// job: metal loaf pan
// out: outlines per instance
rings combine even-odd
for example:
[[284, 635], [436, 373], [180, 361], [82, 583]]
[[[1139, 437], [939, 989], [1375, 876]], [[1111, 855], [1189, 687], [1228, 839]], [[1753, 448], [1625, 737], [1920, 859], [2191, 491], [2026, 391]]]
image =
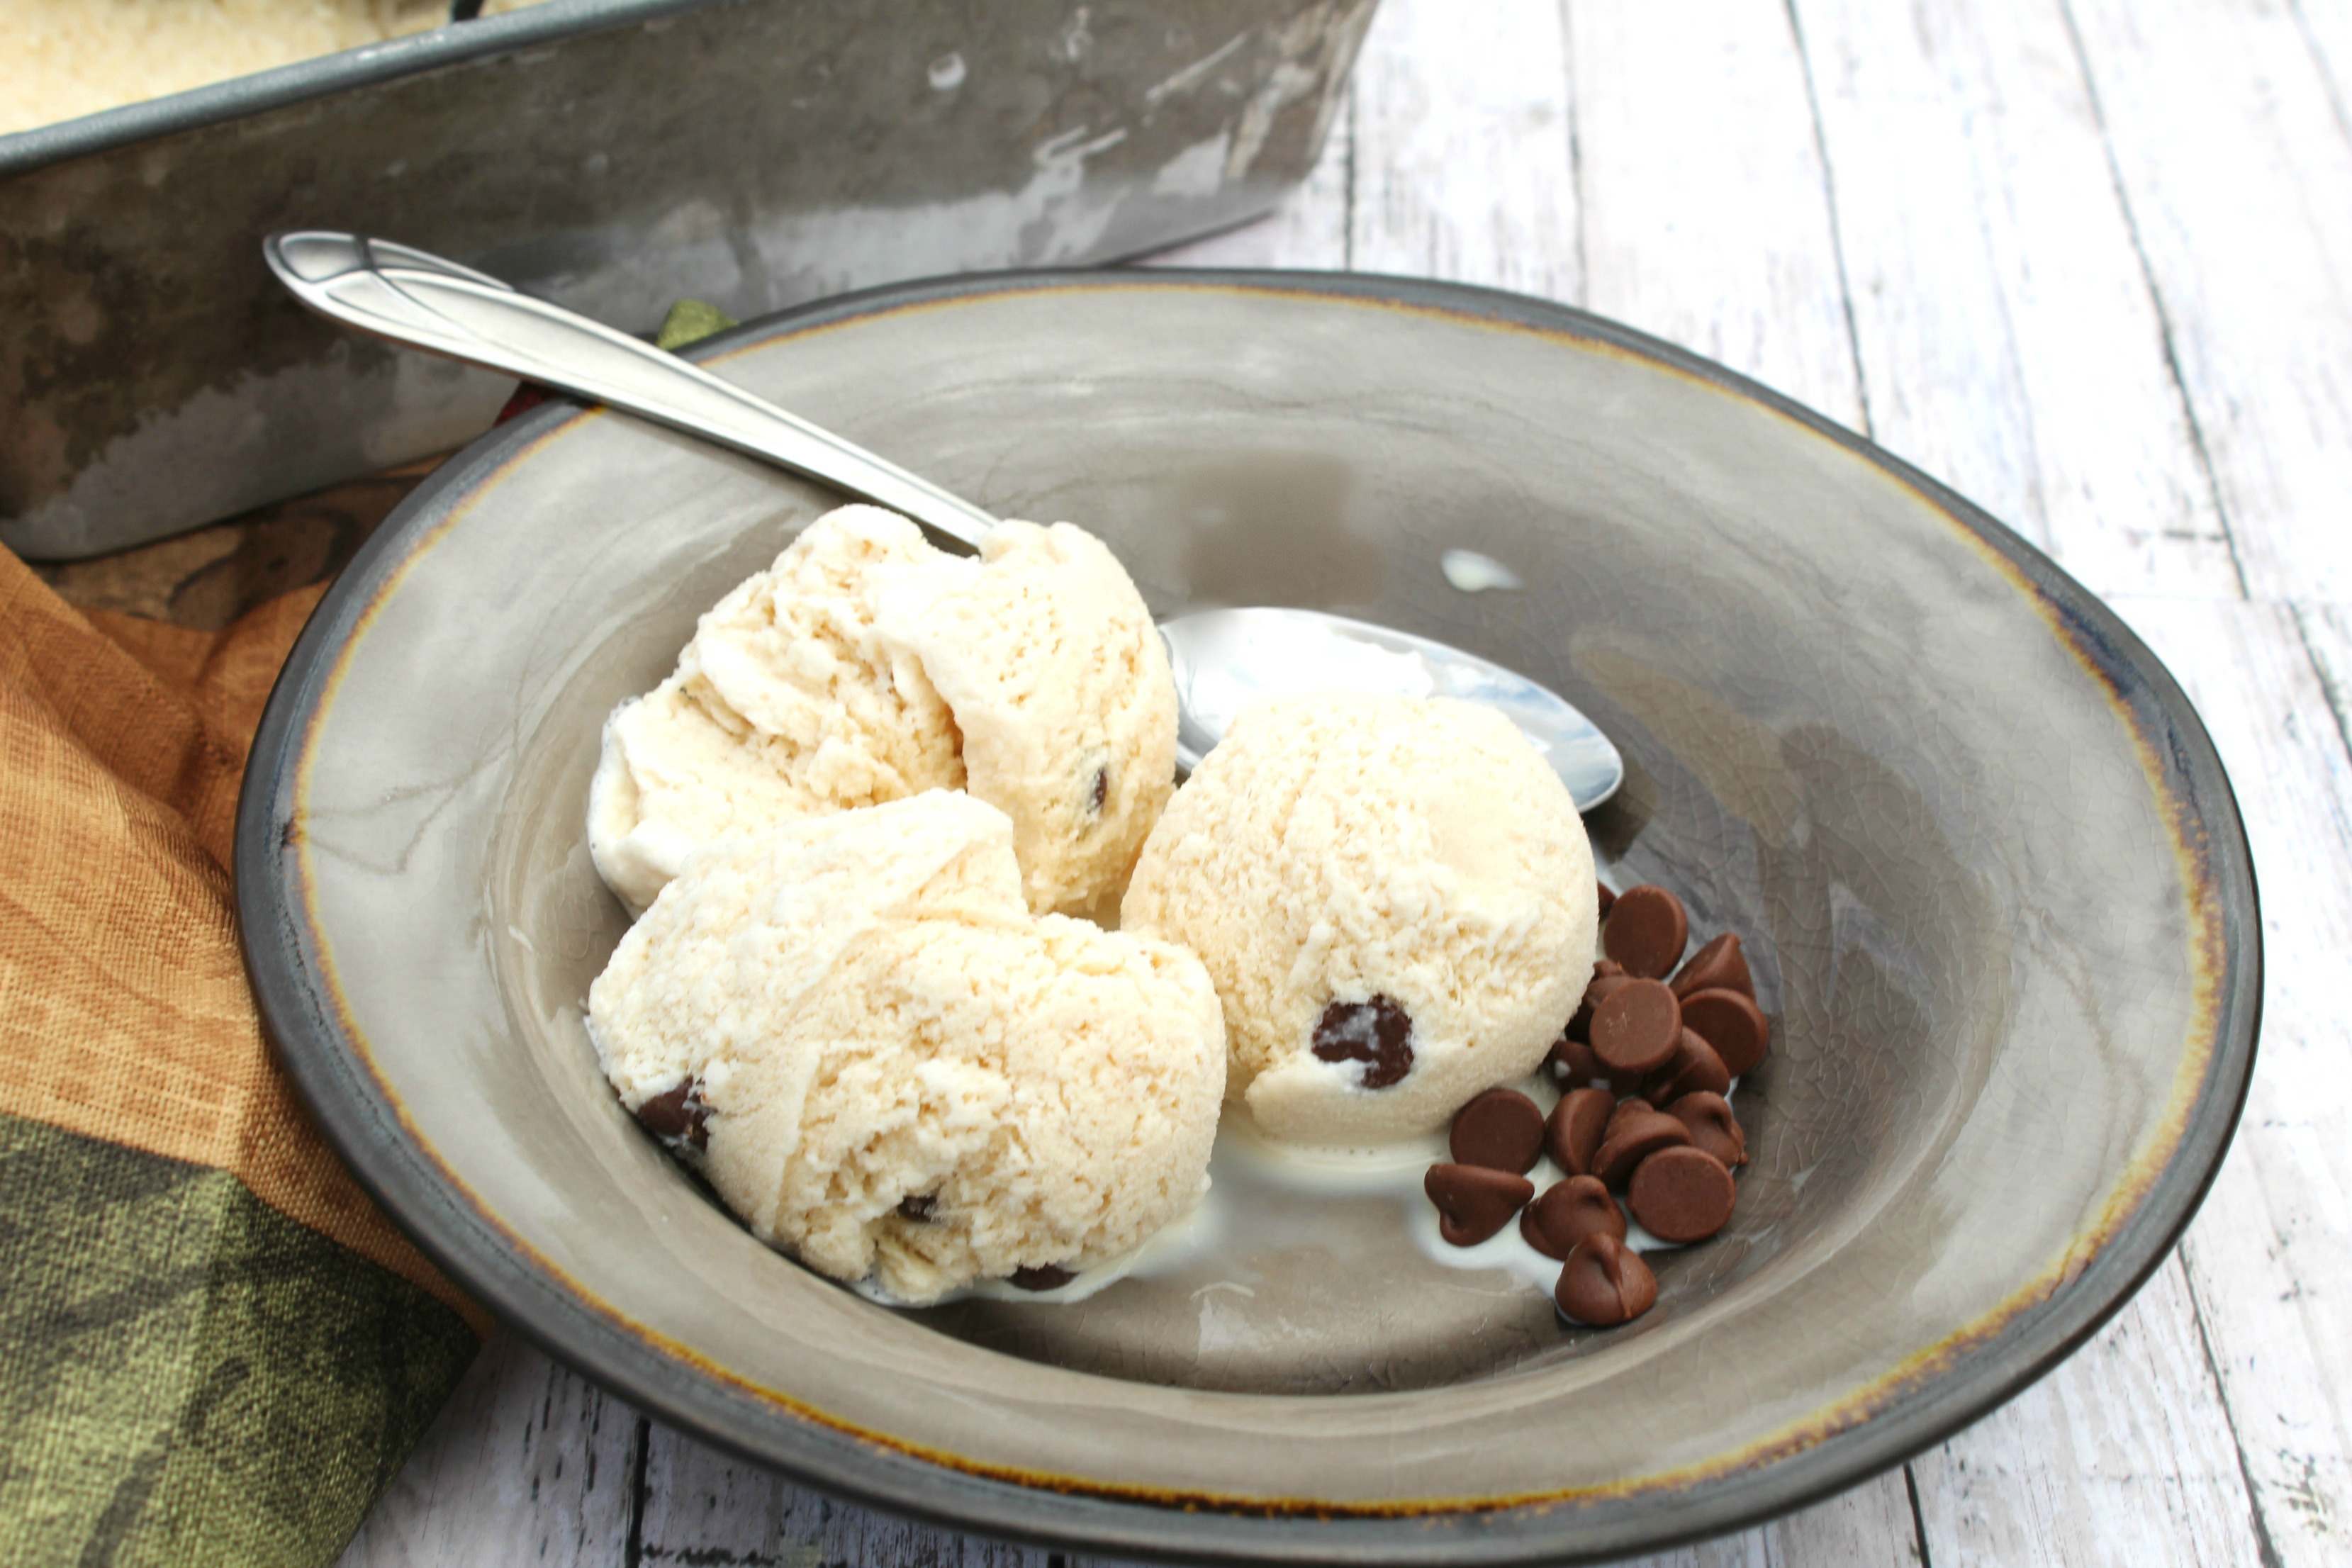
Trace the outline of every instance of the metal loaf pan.
[[0, 139], [0, 541], [30, 559], [70, 558], [126, 547], [458, 444], [485, 428], [512, 384], [502, 379], [345, 334], [298, 309], [264, 269], [258, 241], [275, 229], [312, 226], [377, 234], [451, 256], [627, 329], [648, 331], [681, 294], [748, 317], [852, 288], [961, 269], [1110, 261], [1262, 214], [1311, 169], [1376, 0], [553, 0], [549, 4]]

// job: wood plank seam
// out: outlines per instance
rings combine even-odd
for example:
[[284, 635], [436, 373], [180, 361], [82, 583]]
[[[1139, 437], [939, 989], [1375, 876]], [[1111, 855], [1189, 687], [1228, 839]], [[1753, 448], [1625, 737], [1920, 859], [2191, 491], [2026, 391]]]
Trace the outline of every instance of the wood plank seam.
[[1837, 182], [1825, 130], [1815, 75], [1796, 0], [1784, 0], [1784, 9], [1796, 53], [1822, 175], [1822, 192], [1840, 304], [1844, 324], [1863, 435], [1875, 441], [1869, 381], [1865, 375], [1837, 192]]
[[2248, 1503], [2250, 1518], [2262, 1568], [2284, 1568], [2282, 1557], [2273, 1539], [2263, 1509], [2260, 1492], [2247, 1455], [2238, 1415], [2228, 1381], [2222, 1375], [2221, 1363], [2215, 1355], [2200, 1295], [2193, 1273], [2184, 1267], [2181, 1271], [2182, 1287], [2189, 1301], [2191, 1320], [2197, 1329], [2199, 1347], [2215, 1390], [2215, 1395], [2224, 1414]]
[[1580, 108], [1576, 89], [1576, 50], [1572, 0], [1558, 0], [1557, 10], [1561, 39], [1561, 66], [1566, 112], [1563, 117], [1569, 163], [1570, 187], [1576, 207], [1573, 247], [1576, 283], [1575, 302], [1580, 309], [1591, 309], [1591, 274], [1588, 252], [1589, 200], [1585, 185]]
[[2311, 606], [2299, 604], [2292, 606], [2297, 638], [2324, 693], [2335, 723], [2337, 738], [2348, 763], [2352, 763], [2352, 715], [2347, 715], [2347, 704], [2352, 699], [2313, 642], [2308, 617], [2314, 612]]
[[2340, 87], [2331, 68], [2329, 58], [2316, 35], [2308, 15], [2305, 0], [2290, 0], [2289, 9], [2305, 46], [2313, 57], [2323, 89], [2338, 128], [2348, 143], [2352, 143], [2352, 114], [2348, 114]]
[[648, 1492], [647, 1469], [651, 1438], [651, 1421], [646, 1415], [637, 1414], [632, 1438], [631, 1484], [625, 1518], [626, 1523], [623, 1559], [624, 1568], [640, 1568], [644, 1561], [644, 1540]]
[[1902, 1468], [1915, 1535], [1914, 1547], [1920, 1568], [1933, 1568], [1933, 1561], [1925, 1521], [1918, 1483], [1912, 1463], [1906, 1461]]
[[2158, 284], [2136, 209], [2114, 147], [2113, 137], [2093, 65], [2071, 0], [2055, 0], [2099, 134], [2109, 177], [2158, 325], [2162, 355], [2189, 436], [2198, 466], [2221, 525], [2242, 598], [2252, 598], [2235, 523], [2224, 500], [2203, 423], [2190, 394], [2179, 353], [2172, 311]]

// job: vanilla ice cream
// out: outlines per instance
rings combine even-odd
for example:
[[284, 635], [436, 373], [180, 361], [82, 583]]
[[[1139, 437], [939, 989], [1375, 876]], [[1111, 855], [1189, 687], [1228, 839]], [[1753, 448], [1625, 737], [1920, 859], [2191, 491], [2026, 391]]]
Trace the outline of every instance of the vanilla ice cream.
[[[451, 20], [449, 0], [4, 0], [0, 16], [10, 47], [0, 54], [0, 134], [10, 133], [444, 26]], [[487, 0], [483, 16], [521, 8], [542, 0]]]
[[796, 816], [881, 804], [931, 789], [964, 787], [1011, 816], [1028, 905], [1037, 912], [1098, 913], [1114, 904], [1144, 837], [1172, 789], [1176, 695], [1160, 642], [1134, 585], [1101, 542], [1070, 525], [1001, 524], [973, 561], [940, 552], [902, 516], [854, 505], [820, 517], [776, 559], [704, 615], [667, 682], [611, 715], [590, 804], [590, 846], [600, 873], [633, 909], [644, 909], [696, 847]]
[[1122, 909], [1122, 929], [1187, 946], [1205, 963], [1222, 1001], [1230, 1055], [1229, 1085], [1268, 1134], [1299, 1142], [1353, 1146], [1437, 1130], [1475, 1093], [1533, 1071], [1561, 1031], [1590, 974], [1597, 917], [1591, 848], [1560, 779], [1505, 718], [1475, 703], [1329, 692], [1263, 700], [1244, 710], [1161, 816], [1140, 856]]
[[1026, 909], [1009, 818], [968, 795], [937, 791], [864, 810], [796, 818], [761, 836], [725, 839], [694, 855], [624, 939], [590, 992], [590, 1026], [606, 1073], [626, 1106], [698, 1165], [753, 1233], [834, 1279], [867, 1279], [909, 1304], [1020, 1269], [1083, 1268], [1129, 1251], [1195, 1203], [1203, 1190], [1227, 1063], [1218, 1000], [1200, 963], [1175, 946]]
[[1012, 816], [1028, 903], [1034, 910], [1099, 915], [1123, 887], [1146, 836], [1172, 793], [1177, 725], [1176, 697], [1163, 643], [1130, 579], [1100, 541], [1072, 526], [1006, 522], [985, 537], [977, 561], [943, 555], [885, 590], [878, 621], [884, 636], [912, 654], [951, 710], [961, 734], [968, 789]]

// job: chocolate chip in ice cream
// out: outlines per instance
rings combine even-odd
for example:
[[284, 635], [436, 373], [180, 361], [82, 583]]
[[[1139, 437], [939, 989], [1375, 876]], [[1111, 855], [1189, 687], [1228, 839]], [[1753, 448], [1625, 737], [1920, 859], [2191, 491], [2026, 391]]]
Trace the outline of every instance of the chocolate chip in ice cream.
[[1098, 816], [1107, 804], [1108, 793], [1108, 767], [1098, 767], [1095, 773], [1091, 793], [1091, 809], [1093, 814]]
[[1685, 997], [1697, 991], [1718, 988], [1738, 991], [1753, 998], [1756, 989], [1737, 933], [1725, 932], [1704, 944], [1675, 975], [1670, 984], [1678, 997]]
[[1586, 1087], [1569, 1090], [1556, 1105], [1546, 1123], [1547, 1146], [1556, 1164], [1573, 1176], [1591, 1173], [1592, 1158], [1602, 1141], [1614, 1106], [1613, 1096], [1605, 1089]]
[[1682, 1000], [1681, 1022], [1713, 1047], [1727, 1072], [1735, 1077], [1747, 1073], [1763, 1058], [1769, 1041], [1769, 1024], [1753, 999], [1737, 991], [1718, 988], [1697, 991]]
[[698, 1078], [688, 1078], [672, 1089], [641, 1102], [632, 1113], [655, 1136], [670, 1141], [682, 1140], [697, 1150], [707, 1148], [709, 1109], [702, 1098], [702, 1081]]
[[1534, 1184], [1524, 1177], [1480, 1166], [1457, 1163], [1433, 1164], [1424, 1177], [1424, 1192], [1440, 1212], [1440, 1235], [1448, 1244], [1464, 1247], [1475, 1245], [1496, 1234], [1534, 1194]]
[[1521, 1174], [1532, 1168], [1543, 1149], [1546, 1125], [1543, 1112], [1525, 1095], [1499, 1086], [1476, 1095], [1456, 1113], [1450, 1130], [1449, 1147], [1455, 1163]]
[[1402, 1081], [1412, 1068], [1412, 1020], [1402, 1007], [1386, 994], [1376, 994], [1365, 1002], [1334, 1002], [1328, 1005], [1314, 1030], [1312, 1050], [1316, 1058], [1328, 1062], [1360, 1061], [1366, 1064], [1360, 1081], [1364, 1089], [1385, 1089]]
[[1580, 1323], [1600, 1327], [1619, 1325], [1646, 1312], [1656, 1300], [1656, 1279], [1638, 1253], [1615, 1237], [1601, 1231], [1586, 1237], [1569, 1255], [1555, 1289], [1555, 1302], [1567, 1316]]
[[1615, 1121], [1593, 1158], [1593, 1173], [1612, 1188], [1622, 1186], [1643, 1161], [1664, 1149], [1690, 1142], [1690, 1132], [1679, 1120], [1645, 1107]]
[[1691, 1145], [1711, 1154], [1729, 1169], [1746, 1163], [1744, 1131], [1727, 1100], [1720, 1094], [1701, 1092], [1685, 1095], [1665, 1107], [1666, 1113], [1682, 1121], [1690, 1133]]
[[1730, 1218], [1736, 1196], [1734, 1182], [1727, 1168], [1715, 1157], [1692, 1146], [1667, 1147], [1645, 1158], [1633, 1172], [1626, 1203], [1636, 1219], [1660, 1239], [1671, 1243], [1693, 1243], [1714, 1236]]
[[1643, 1084], [1643, 1098], [1662, 1109], [1683, 1096], [1702, 1091], [1720, 1095], [1730, 1088], [1730, 1077], [1717, 1053], [1696, 1033], [1686, 1027], [1682, 1030], [1675, 1054], [1666, 1064], [1653, 1073]]
[[1644, 884], [1626, 890], [1616, 899], [1602, 933], [1602, 947], [1609, 958], [1623, 965], [1626, 973], [1641, 979], [1663, 980], [1681, 959], [1688, 933], [1687, 915], [1679, 899], [1663, 888]]
[[1643, 1075], [1655, 1071], [1673, 1058], [1683, 1027], [1680, 1006], [1671, 989], [1657, 980], [1621, 980], [1595, 1007], [1591, 1030], [1593, 1053], [1612, 1074]]
[[903, 1218], [915, 1223], [930, 1223], [935, 1216], [937, 1199], [936, 1194], [909, 1194], [902, 1199], [898, 1207], [898, 1213]]
[[1072, 1270], [1058, 1265], [1017, 1268], [1009, 1279], [1017, 1289], [1032, 1291], [1045, 1291], [1058, 1289], [1071, 1282], [1076, 1277]]
[[1622, 1242], [1628, 1229], [1623, 1215], [1599, 1179], [1579, 1174], [1551, 1185], [1521, 1213], [1520, 1228], [1523, 1238], [1538, 1251], [1556, 1260], [1564, 1260], [1586, 1237], [1604, 1231]]

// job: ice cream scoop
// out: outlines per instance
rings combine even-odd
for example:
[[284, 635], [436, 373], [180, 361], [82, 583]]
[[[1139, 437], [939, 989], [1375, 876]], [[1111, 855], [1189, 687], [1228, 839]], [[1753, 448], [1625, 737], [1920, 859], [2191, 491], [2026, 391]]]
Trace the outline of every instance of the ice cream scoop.
[[[263, 245], [267, 263], [303, 304], [323, 315], [383, 338], [566, 390], [775, 464], [894, 510], [948, 537], [976, 546], [998, 520], [963, 499], [668, 353], [553, 304], [520, 294], [496, 279], [404, 246], [341, 232], [297, 231], [272, 236]], [[1589, 810], [1612, 795], [1624, 776], [1620, 754], [1586, 716], [1555, 693], [1496, 664], [1445, 645], [1311, 610], [1287, 608], [1208, 612], [1160, 624], [1179, 689], [1181, 755], [1189, 764], [1212, 747], [1234, 714], [1255, 698], [1334, 688], [1413, 697], [1463, 697], [1501, 710], [1561, 777], [1579, 810]]]
[[1475, 1095], [1533, 1071], [1574, 1009], [1598, 923], [1589, 839], [1562, 784], [1501, 715], [1463, 700], [1328, 692], [1255, 703], [1171, 801], [1147, 839], [1121, 908], [1122, 930], [1181, 944], [1204, 963], [1224, 1010], [1232, 1090], [1272, 1138], [1310, 1145], [1361, 1147], [1443, 1128]]
[[1129, 1251], [1194, 1204], [1203, 1191], [1227, 1061], [1218, 1001], [1201, 963], [1174, 945], [1026, 909], [1010, 817], [962, 792], [934, 791], [866, 808], [792, 819], [761, 836], [729, 838], [698, 851], [622, 940], [589, 992], [588, 1020], [601, 1064], [625, 1108], [700, 1171], [755, 1235], [835, 1279], [873, 1279], [898, 1301], [923, 1303], [982, 1278], [1045, 1283]]

